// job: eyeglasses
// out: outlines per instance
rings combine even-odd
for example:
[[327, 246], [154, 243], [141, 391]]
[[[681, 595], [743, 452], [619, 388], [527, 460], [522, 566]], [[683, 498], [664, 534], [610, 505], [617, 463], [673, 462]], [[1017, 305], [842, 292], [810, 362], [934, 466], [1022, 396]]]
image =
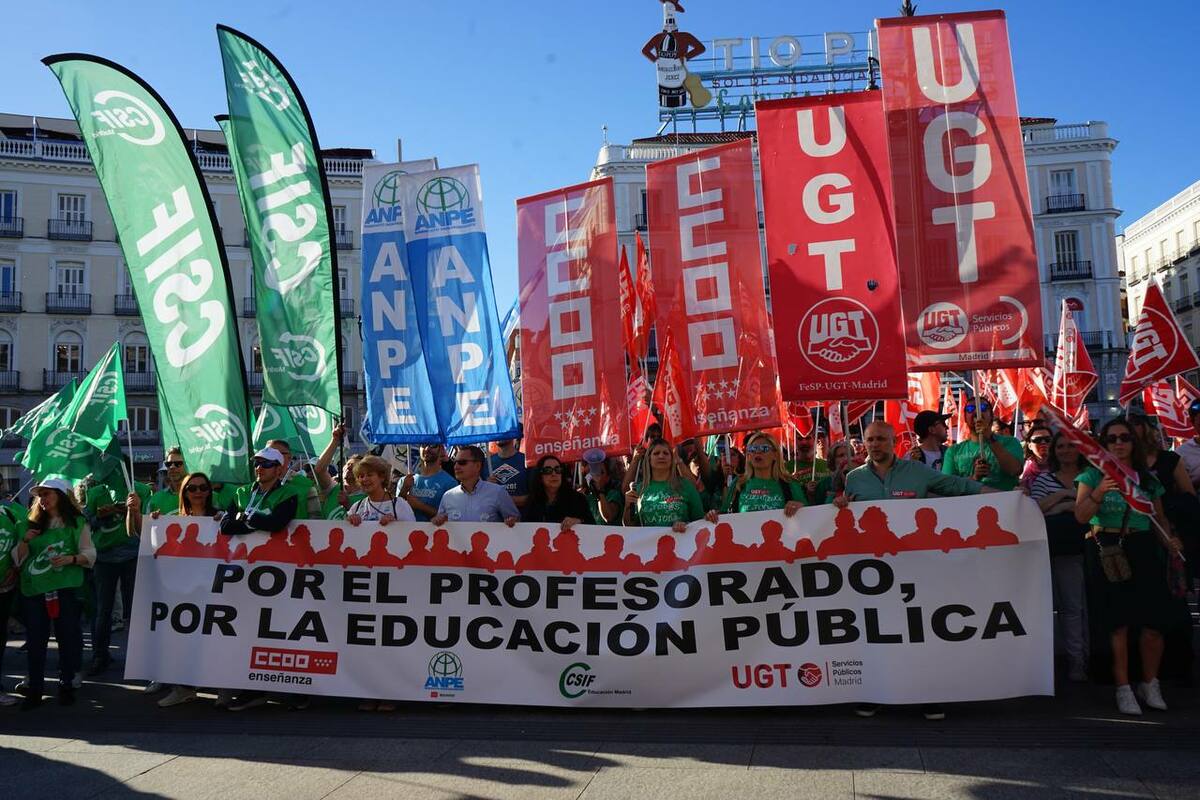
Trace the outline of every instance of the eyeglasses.
[[1036, 436], [1032, 438], [1031, 437], [1030, 442], [1034, 444], [1047, 444], [1051, 442], [1051, 437], [1043, 436]]
[[255, 459], [254, 466], [257, 469], [269, 469], [282, 466], [276, 462], [263, 459]]
[[976, 412], [983, 413], [990, 411], [990, 407], [988, 403], [984, 402], [977, 403], [969, 403], [965, 405], [964, 412], [970, 414], [975, 414]]
[[565, 474], [565, 469], [561, 466], [554, 467], [550, 466], [545, 466], [541, 468], [541, 474], [544, 475]]
[[1134, 439], [1133, 435], [1128, 433], [1122, 433], [1120, 434], [1108, 434], [1104, 440], [1106, 444], [1125, 443], [1131, 443]]
[[474, 463], [482, 463], [481, 461], [474, 459], [458, 459], [454, 461], [454, 464], [459, 466], [468, 465]]
[[181, 461], [167, 461], [166, 464], [167, 467], [183, 467], [185, 462]]
[[766, 453], [773, 452], [774, 448], [772, 445], [764, 443], [762, 444], [755, 444], [747, 446], [747, 453]]
[[198, 493], [209, 492], [211, 491], [211, 487], [207, 485], [190, 484], [186, 489], [186, 493]]

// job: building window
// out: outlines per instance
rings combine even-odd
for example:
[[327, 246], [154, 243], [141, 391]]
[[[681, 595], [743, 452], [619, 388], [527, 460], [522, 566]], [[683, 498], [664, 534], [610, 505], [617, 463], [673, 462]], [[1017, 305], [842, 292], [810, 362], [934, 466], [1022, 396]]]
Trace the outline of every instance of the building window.
[[1139, 260], [1137, 256], [1133, 256], [1130, 261], [1130, 267], [1129, 276], [1136, 279], [1139, 275]]
[[17, 215], [17, 202], [18, 196], [16, 190], [0, 190], [0, 222], [12, 222]]
[[0, 259], [0, 295], [7, 296], [11, 296], [16, 290], [17, 271], [15, 261], [8, 259]]
[[119, 292], [122, 296], [133, 296], [131, 276], [127, 265], [123, 259], [120, 259], [118, 268]]
[[58, 199], [58, 219], [75, 223], [81, 223], [86, 221], [85, 205], [87, 196], [80, 194], [59, 194]]
[[130, 335], [123, 346], [122, 358], [124, 371], [130, 373], [145, 374], [151, 372], [150, 352], [148, 343], [141, 334]]
[[1054, 233], [1055, 263], [1068, 266], [1073, 265], [1078, 261], [1078, 231], [1059, 231]]
[[338, 273], [338, 283], [339, 297], [344, 300], [350, 297], [349, 290], [349, 285], [348, 270], [340, 269]]
[[1072, 168], [1065, 170], [1054, 170], [1050, 171], [1051, 193], [1056, 196], [1067, 195], [1073, 195], [1077, 193], [1075, 177], [1075, 172]]
[[261, 374], [263, 371], [263, 365], [260, 345], [257, 343], [253, 345], [251, 352], [251, 369], [253, 373]]
[[82, 338], [75, 332], [64, 332], [59, 335], [54, 344], [54, 371], [61, 373], [82, 372]]
[[1186, 271], [1180, 273], [1179, 278], [1179, 297], [1182, 299], [1190, 298], [1189, 283], [1189, 277]]
[[333, 214], [334, 228], [336, 232], [344, 234], [346, 231], [347, 207], [344, 205], [336, 205], [332, 207]]
[[0, 372], [7, 372], [13, 370], [13, 343], [10, 335], [6, 332], [0, 330]]
[[85, 265], [80, 262], [72, 262], [65, 261], [55, 263], [55, 293], [61, 297], [67, 296], [74, 297], [85, 293]]
[[157, 408], [141, 407], [130, 407], [128, 410], [130, 426], [131, 431], [138, 432], [154, 432], [159, 430], [159, 417]]
[[0, 407], [0, 428], [6, 429], [11, 427], [21, 417], [23, 413], [20, 409], [9, 407]]

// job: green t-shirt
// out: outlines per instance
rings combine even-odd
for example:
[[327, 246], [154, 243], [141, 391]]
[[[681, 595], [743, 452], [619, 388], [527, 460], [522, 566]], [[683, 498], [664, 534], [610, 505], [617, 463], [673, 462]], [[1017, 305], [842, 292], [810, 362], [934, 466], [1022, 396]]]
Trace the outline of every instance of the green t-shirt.
[[[1096, 512], [1090, 520], [1090, 524], [1106, 528], [1120, 529], [1128, 506], [1120, 491], [1110, 489], [1104, 496]], [[1149, 517], [1135, 510], [1130, 510], [1127, 525], [1129, 531], [1148, 531], [1151, 525]], [[1084, 484], [1094, 489], [1103, 481], [1103, 474], [1094, 467], [1090, 467], [1075, 478], [1076, 484]], [[1161, 497], [1164, 493], [1164, 489], [1160, 482], [1152, 476], [1148, 476], [1150, 481], [1142, 486], [1144, 493], [1151, 499]]]
[[27, 518], [19, 516], [17, 508], [12, 507], [0, 508], [0, 585], [2, 585], [12, 566], [12, 558], [11, 553], [27, 529]]
[[144, 501], [142, 515], [147, 515], [155, 511], [162, 515], [172, 515], [179, 506], [178, 492], [174, 492], [169, 488], [160, 490], [156, 491], [150, 496], [149, 501]]
[[[788, 499], [785, 495], [780, 481], [775, 479], [750, 477], [736, 497], [737, 507], [733, 509], [734, 496], [737, 491], [737, 482], [733, 484], [728, 491], [722, 509], [723, 513], [775, 510], [783, 509]], [[803, 501], [803, 488], [793, 481], [789, 486], [792, 500]]]
[[[328, 520], [341, 520], [346, 518], [346, 510], [337, 502], [343, 487], [341, 482], [333, 485], [322, 503], [322, 518]], [[366, 493], [356, 492], [348, 495], [349, 503], [351, 507], [360, 500], [366, 497]]]
[[[974, 475], [974, 464], [981, 451], [980, 443], [971, 439], [953, 444], [945, 453], [942, 468], [943, 473], [972, 479]], [[1016, 488], [1019, 481], [1019, 475], [1015, 476], [1005, 473], [1000, 467], [990, 444], [982, 448], [983, 457], [990, 466], [990, 473], [980, 482], [985, 486], [1001, 491], [1008, 491]], [[1014, 437], [994, 433], [994, 438], [1021, 464], [1024, 458], [1020, 442]]]
[[[296, 519], [308, 519], [315, 518], [309, 507], [309, 499], [314, 494], [315, 482], [302, 473], [293, 473], [284, 484], [284, 488], [296, 496], [297, 500], [297, 510]], [[317, 518], [325, 518], [323, 512]]]
[[785, 462], [785, 467], [799, 480], [805, 482], [812, 480], [819, 481], [831, 473], [827, 463], [824, 459], [816, 458], [810, 461], [791, 461]]
[[29, 553], [21, 568], [21, 591], [24, 596], [35, 596], [59, 589], [80, 587], [84, 580], [84, 568], [75, 564], [54, 568], [49, 560], [55, 555], [78, 555], [81, 530], [84, 523], [81, 519], [74, 527], [49, 527], [29, 542]]
[[[616, 486], [611, 486], [603, 492], [603, 497], [610, 504], [615, 504], [618, 511], [616, 519], [613, 520], [613, 524], [619, 524], [620, 518], [620, 511], [623, 507], [623, 499], [620, 491]], [[595, 524], [601, 525], [606, 524], [600, 514], [599, 497], [592, 492], [588, 491], [584, 494]]]
[[[258, 491], [258, 483], [252, 483], [239, 487], [235, 495], [235, 502], [238, 510], [244, 512], [249, 510], [255, 513], [269, 513], [280, 503], [289, 497], [293, 496], [294, 492], [288, 490], [286, 485], [275, 487], [264, 495]], [[254, 508], [248, 508], [252, 503]]]
[[214, 505], [221, 511], [225, 511], [233, 501], [237, 491], [240, 487], [235, 484], [226, 483], [221, 485], [220, 489], [214, 491], [213, 496]]
[[652, 481], [645, 486], [638, 501], [637, 509], [640, 526], [670, 526], [679, 521], [690, 522], [703, 518], [705, 512], [701, 498], [694, 485], [689, 480], [679, 479], [679, 489], [674, 489], [668, 481]]
[[125, 525], [126, 520], [123, 512], [101, 517], [98, 510], [103, 506], [118, 504], [124, 507], [124, 497], [117, 497], [111, 488], [102, 484], [91, 487], [86, 494], [86, 509], [88, 514], [97, 521], [92, 533], [93, 544], [98, 553], [109, 550], [129, 541]]

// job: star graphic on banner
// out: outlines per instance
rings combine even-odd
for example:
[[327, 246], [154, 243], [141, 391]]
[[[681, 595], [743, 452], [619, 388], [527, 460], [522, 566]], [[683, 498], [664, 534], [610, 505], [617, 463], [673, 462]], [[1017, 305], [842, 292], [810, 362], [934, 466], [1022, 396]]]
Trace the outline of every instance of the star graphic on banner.
[[727, 391], [729, 386], [729, 381], [722, 380], [719, 384], [720, 390], [718, 397]]
[[740, 383], [740, 379], [735, 379], [731, 382], [732, 390], [735, 394], [739, 391]]
[[707, 389], [707, 393], [714, 393], [717, 389], [715, 382], [708, 382], [706, 387]]
[[564, 418], [564, 413], [562, 412], [556, 412], [555, 411], [554, 416], [561, 424]]
[[586, 408], [583, 413], [586, 421], [590, 422], [593, 417], [597, 414], [597, 410], [594, 408]]

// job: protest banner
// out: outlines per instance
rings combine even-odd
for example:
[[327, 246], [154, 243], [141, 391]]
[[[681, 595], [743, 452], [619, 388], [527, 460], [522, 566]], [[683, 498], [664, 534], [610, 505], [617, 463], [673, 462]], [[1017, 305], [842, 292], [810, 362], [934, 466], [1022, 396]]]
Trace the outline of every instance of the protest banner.
[[1158, 381], [1200, 368], [1200, 360], [1157, 283], [1151, 282], [1146, 291], [1133, 335], [1128, 359], [1117, 399], [1122, 406], [1126, 406], [1148, 386]]
[[805, 508], [789, 519], [779, 511], [728, 515], [714, 525], [700, 520], [678, 536], [665, 528], [577, 527], [567, 532], [536, 525], [393, 523], [385, 527], [319, 521], [295, 523], [286, 531], [235, 538], [220, 536], [212, 519], [167, 517], [147, 521], [143, 531], [126, 677], [183, 684], [356, 697], [555, 706], [659, 707], [951, 702], [1053, 693], [1051, 586], [1043, 517], [1033, 502], [1017, 492], [955, 498], [875, 502]]
[[1041, 292], [1024, 155], [1005, 17], [1001, 10], [877, 20], [879, 49], [888, 130], [900, 276], [910, 371], [1007, 367], [1040, 365], [1042, 356]]

